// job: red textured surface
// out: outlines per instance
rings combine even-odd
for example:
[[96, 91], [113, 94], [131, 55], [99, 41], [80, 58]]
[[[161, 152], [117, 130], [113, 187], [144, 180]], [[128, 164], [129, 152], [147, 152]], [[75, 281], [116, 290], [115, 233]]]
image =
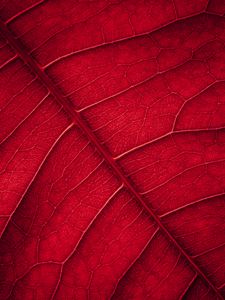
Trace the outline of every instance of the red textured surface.
[[16, 0], [0, 0], [0, 127], [0, 299], [37, 300], [102, 300], [106, 299], [153, 300], [204, 300], [225, 299], [225, 18], [225, 2], [221, 0], [186, 0], [128, 1]]

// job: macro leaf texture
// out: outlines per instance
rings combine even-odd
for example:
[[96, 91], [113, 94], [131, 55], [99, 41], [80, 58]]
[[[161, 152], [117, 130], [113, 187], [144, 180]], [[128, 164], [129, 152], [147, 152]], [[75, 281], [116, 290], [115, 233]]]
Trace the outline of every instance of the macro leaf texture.
[[212, 300], [225, 299], [225, 7], [225, 0], [40, 0], [0, 0], [0, 237], [0, 299], [33, 300], [143, 300]]

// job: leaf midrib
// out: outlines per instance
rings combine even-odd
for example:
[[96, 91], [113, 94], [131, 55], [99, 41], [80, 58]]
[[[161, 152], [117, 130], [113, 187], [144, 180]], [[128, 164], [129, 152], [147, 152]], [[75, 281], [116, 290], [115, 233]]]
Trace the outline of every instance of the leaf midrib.
[[224, 299], [223, 298], [220, 292], [192, 259], [188, 254], [176, 240], [173, 236], [162, 223], [160, 219], [153, 211], [145, 202], [141, 196], [135, 189], [132, 185], [128, 178], [124, 175], [116, 161], [112, 157], [108, 151], [102, 146], [94, 134], [90, 129], [82, 118], [79, 112], [75, 110], [73, 105], [69, 99], [64, 97], [63, 96], [59, 88], [54, 84], [50, 78], [38, 64], [24, 49], [23, 45], [19, 40], [15, 38], [13, 34], [6, 26], [4, 22], [0, 21], [0, 28], [3, 34], [8, 41], [11, 45], [17, 52], [26, 65], [28, 65], [33, 73], [37, 75], [40, 80], [54, 97], [57, 102], [61, 105], [68, 116], [70, 118], [71, 124], [76, 124], [81, 128], [88, 138], [98, 150], [103, 157], [106, 162], [110, 165], [114, 172], [120, 179], [123, 184], [130, 192], [154, 220], [160, 228], [173, 244], [182, 254], [189, 262], [192, 267], [204, 280], [214, 291], [220, 299]]

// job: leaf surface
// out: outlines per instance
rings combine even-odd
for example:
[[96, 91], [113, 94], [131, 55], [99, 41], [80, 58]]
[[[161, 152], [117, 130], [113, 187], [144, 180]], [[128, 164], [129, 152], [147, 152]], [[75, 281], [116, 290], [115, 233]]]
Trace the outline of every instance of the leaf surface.
[[199, 299], [225, 299], [225, 69], [225, 6], [223, 1], [210, 0], [138, 1], [71, 1], [0, 0], [0, 90], [0, 144], [1, 159], [0, 164], [0, 299], [52, 299], [56, 300], [109, 299], [150, 299], [154, 300]]

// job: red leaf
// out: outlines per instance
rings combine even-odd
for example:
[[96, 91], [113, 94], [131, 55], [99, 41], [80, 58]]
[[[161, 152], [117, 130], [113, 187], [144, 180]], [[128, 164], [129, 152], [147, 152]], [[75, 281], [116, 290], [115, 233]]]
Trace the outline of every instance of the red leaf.
[[126, 1], [18, 0], [0, 0], [1, 23], [0, 111], [1, 133], [0, 190], [1, 194], [0, 215], [0, 299], [79, 299], [144, 299], [159, 300], [194, 299], [225, 299], [225, 62], [225, 3], [219, 0]]

